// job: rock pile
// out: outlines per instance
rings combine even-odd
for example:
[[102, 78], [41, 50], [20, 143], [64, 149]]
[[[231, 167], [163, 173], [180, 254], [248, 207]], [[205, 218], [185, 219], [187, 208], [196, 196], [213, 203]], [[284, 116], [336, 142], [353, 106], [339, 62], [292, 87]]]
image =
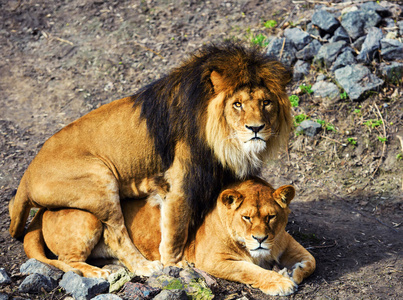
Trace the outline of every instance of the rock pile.
[[[167, 267], [161, 272], [155, 273], [150, 276], [145, 284], [130, 281], [135, 276], [122, 268], [108, 278], [110, 280], [91, 278], [87, 278], [80, 276], [73, 272], [63, 273], [61, 270], [40, 262], [34, 259], [30, 259], [19, 268], [22, 275], [27, 275], [18, 288], [20, 293], [38, 294], [44, 291], [50, 292], [60, 286], [67, 293], [77, 300], [87, 300], [91, 299], [100, 300], [115, 300], [122, 299], [117, 294], [111, 294], [119, 291], [125, 298], [134, 299], [170, 299], [174, 300], [189, 299], [201, 299], [208, 300], [214, 297], [210, 287], [214, 287], [216, 283], [215, 279], [203, 272], [199, 270], [191, 268], [184, 269], [173, 267]], [[4, 269], [0, 269], [0, 283], [6, 284], [12, 282], [11, 281]], [[3, 295], [7, 299], [7, 295], [0, 294], [0, 300]]]
[[318, 69], [326, 70], [331, 77], [329, 81], [319, 80], [313, 85], [314, 96], [322, 98], [326, 97], [334, 101], [340, 99], [339, 85], [352, 101], [364, 98], [367, 92], [379, 89], [385, 81], [396, 83], [401, 82], [403, 71], [403, 42], [403, 21], [396, 21], [402, 12], [402, 8], [398, 5], [383, 1], [361, 3], [347, 8], [341, 11], [324, 6], [316, 6], [311, 21], [299, 27], [285, 29], [283, 36], [272, 39], [268, 45], [267, 50], [268, 54], [277, 58], [287, 65], [294, 68], [294, 79], [299, 80], [309, 74], [312, 66]]

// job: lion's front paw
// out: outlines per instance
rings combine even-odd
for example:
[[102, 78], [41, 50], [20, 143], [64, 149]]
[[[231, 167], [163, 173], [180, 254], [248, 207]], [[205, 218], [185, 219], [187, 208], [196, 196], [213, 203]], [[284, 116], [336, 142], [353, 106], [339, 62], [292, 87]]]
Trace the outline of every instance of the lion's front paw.
[[138, 266], [135, 271], [135, 274], [139, 276], [149, 276], [153, 273], [155, 272], [162, 271], [163, 267], [163, 264], [159, 261], [147, 261], [138, 265]]
[[285, 296], [289, 295], [293, 293], [297, 290], [297, 284], [292, 280], [286, 277], [282, 276], [281, 277], [275, 280], [268, 282], [266, 286], [261, 288], [260, 289], [265, 293], [274, 296]]

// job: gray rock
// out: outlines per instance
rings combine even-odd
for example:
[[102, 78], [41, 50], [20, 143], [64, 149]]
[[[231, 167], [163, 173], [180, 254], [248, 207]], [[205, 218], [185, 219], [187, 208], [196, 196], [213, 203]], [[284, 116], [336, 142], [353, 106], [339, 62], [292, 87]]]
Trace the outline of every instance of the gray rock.
[[339, 100], [340, 98], [340, 92], [338, 86], [333, 83], [324, 81], [320, 81], [315, 83], [312, 87], [314, 97], [319, 98], [327, 98], [331, 100]]
[[350, 51], [345, 51], [339, 55], [333, 65], [331, 70], [334, 72], [334, 71], [338, 69], [346, 66], [355, 64], [356, 62], [356, 60], [352, 52]]
[[63, 271], [60, 270], [54, 267], [47, 264], [45, 264], [35, 259], [29, 259], [28, 261], [21, 265], [20, 270], [20, 272], [24, 275], [28, 275], [36, 273], [48, 276], [54, 280], [59, 280], [63, 275]]
[[389, 9], [383, 6], [382, 6], [376, 2], [367, 2], [360, 5], [360, 10], [367, 11], [373, 11], [380, 15], [382, 17], [387, 17], [392, 15], [392, 14], [389, 10]]
[[185, 269], [181, 271], [179, 275], [180, 275], [181, 279], [186, 283], [190, 283], [192, 281], [197, 280], [203, 278], [203, 276], [193, 269], [189, 268], [190, 269]]
[[164, 274], [158, 273], [154, 273], [147, 279], [146, 284], [152, 287], [162, 289], [169, 287], [169, 288], [182, 289], [184, 288], [184, 284], [181, 279], [182, 278], [175, 278], [175, 277]]
[[346, 45], [346, 41], [337, 41], [339, 42], [325, 44], [319, 49], [318, 53], [315, 57], [313, 62], [320, 67], [322, 67], [329, 68], [331, 65], [336, 59]]
[[312, 24], [316, 25], [317, 26], [321, 29], [332, 34], [340, 25], [339, 21], [335, 18], [333, 14], [330, 13], [325, 10], [318, 10], [313, 14], [312, 19]]
[[2, 293], [0, 293], [0, 300], [8, 300], [9, 298], [10, 297], [6, 294]]
[[11, 283], [11, 280], [6, 271], [4, 268], [0, 268], [0, 284], [7, 284]]
[[180, 273], [183, 269], [182, 269], [178, 267], [172, 266], [167, 266], [169, 267], [165, 267], [162, 271], [163, 273], [173, 277], [178, 278]]
[[362, 46], [366, 38], [366, 36], [361, 36], [363, 37], [360, 37], [352, 44], [351, 45], [353, 48], [359, 50], [357, 51], [361, 51]]
[[186, 300], [189, 298], [184, 290], [162, 290], [158, 295], [154, 297], [154, 300]]
[[161, 288], [155, 288], [144, 284], [129, 282], [125, 284], [124, 289], [125, 296], [129, 299], [152, 299], [158, 294], [161, 292]]
[[379, 69], [382, 75], [390, 82], [397, 84], [399, 84], [399, 82], [402, 82], [403, 74], [403, 63], [397, 62], [393, 62], [386, 64], [387, 63], [382, 63], [379, 65]]
[[90, 300], [121, 300], [123, 299], [118, 296], [114, 294], [102, 294], [97, 296], [96, 296]]
[[403, 43], [402, 43], [397, 40], [385, 38], [381, 40], [381, 55], [383, 59], [388, 60], [394, 60], [403, 59]]
[[337, 82], [345, 91], [348, 95], [351, 100], [358, 100], [365, 92], [379, 88], [385, 82], [372, 74], [368, 68], [362, 65], [356, 64], [358, 65], [348, 66], [335, 70], [335, 78]]
[[303, 48], [311, 42], [313, 38], [307, 33], [301, 29], [299, 28], [287, 28], [284, 32], [284, 36], [293, 43], [297, 51], [302, 49]]
[[[296, 60], [295, 53], [296, 55], [296, 50], [291, 41], [290, 41], [285, 38], [274, 38], [269, 44], [267, 47], [267, 55], [272, 56], [279, 60], [287, 66], [291, 66]], [[283, 46], [284, 43], [284, 48]]]
[[308, 33], [314, 36], [321, 36], [320, 28], [316, 25], [312, 24], [312, 22], [311, 22], [307, 24], [307, 30], [306, 28], [307, 33]]
[[321, 124], [318, 123], [311, 120], [302, 121], [295, 131], [304, 133], [304, 134], [312, 137], [319, 133], [320, 132], [322, 128]]
[[75, 299], [80, 300], [90, 299], [97, 295], [102, 293], [108, 290], [109, 286], [109, 282], [103, 279], [93, 278], [88, 278], [82, 277], [75, 273], [71, 271], [64, 274], [62, 279], [59, 283], [60, 286], [66, 290], [66, 292], [71, 294]]
[[294, 80], [300, 80], [304, 78], [304, 76], [308, 75], [310, 71], [310, 67], [311, 67], [310, 63], [306, 62], [302, 60], [299, 60], [295, 63], [293, 71], [293, 76]]
[[39, 293], [43, 290], [42, 289], [48, 292], [52, 290], [57, 287], [57, 282], [48, 276], [36, 273], [30, 275], [26, 277], [20, 285], [18, 290], [22, 293]]
[[328, 41], [331, 43], [339, 41], [343, 41], [350, 42], [350, 38], [348, 34], [344, 28], [340, 26], [340, 27], [335, 30], [333, 37]]
[[347, 13], [342, 17], [341, 24], [346, 31], [353, 40], [365, 35], [365, 30], [371, 27], [375, 27], [381, 20], [381, 17], [376, 13], [372, 11], [365, 12], [359, 10], [353, 11]]
[[398, 21], [397, 24], [399, 28], [399, 35], [402, 36], [403, 36], [403, 19], [402, 21]]
[[319, 50], [322, 46], [320, 42], [316, 39], [314, 40], [302, 49], [296, 53], [296, 57], [299, 59], [308, 61], [309, 60], [313, 59], [315, 55], [319, 52]]
[[361, 50], [357, 57], [357, 60], [361, 62], [371, 62], [376, 56], [381, 46], [380, 42], [383, 37], [383, 34], [381, 29], [376, 27], [371, 27], [368, 31], [367, 35], [363, 44], [362, 45]]

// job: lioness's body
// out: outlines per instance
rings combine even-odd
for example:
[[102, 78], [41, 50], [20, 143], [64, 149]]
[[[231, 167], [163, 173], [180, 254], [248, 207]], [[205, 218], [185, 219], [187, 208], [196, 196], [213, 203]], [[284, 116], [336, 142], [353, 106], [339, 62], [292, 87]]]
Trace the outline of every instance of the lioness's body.
[[266, 158], [287, 141], [291, 125], [290, 103], [285, 92], [285, 84], [289, 81], [288, 73], [282, 65], [253, 50], [249, 51], [237, 46], [212, 47], [206, 48], [169, 74], [134, 95], [100, 107], [67, 126], [53, 136], [45, 143], [24, 174], [15, 197], [10, 201], [9, 208], [11, 220], [10, 232], [13, 237], [21, 236], [31, 207], [62, 208], [77, 208], [91, 212], [105, 225], [105, 242], [129, 269], [148, 274], [155, 269], [162, 268], [160, 263], [147, 261], [133, 245], [126, 230], [119, 200], [126, 198], [141, 198], [155, 192], [164, 198], [161, 204], [162, 239], [160, 248], [162, 264], [173, 265], [181, 260], [191, 222], [198, 224], [213, 205], [224, 184], [258, 173]]
[[[315, 258], [284, 230], [289, 212], [288, 205], [294, 195], [294, 189], [288, 185], [275, 190], [266, 183], [257, 179], [234, 185], [220, 194], [217, 205], [207, 216], [194, 237], [185, 248], [185, 258], [198, 268], [218, 277], [249, 284], [269, 294], [286, 295], [296, 290], [296, 285], [315, 270]], [[116, 257], [113, 251], [102, 242], [103, 226], [92, 214], [80, 210], [68, 209], [56, 211], [40, 211], [31, 224], [24, 241], [24, 247], [28, 256], [53, 265], [65, 271], [80, 271], [85, 276], [92, 277], [107, 276], [107, 271], [85, 264], [86, 257]], [[122, 203], [125, 220], [130, 236], [136, 246], [145, 257], [151, 260], [160, 260], [159, 248], [160, 240], [160, 211], [153, 201], [132, 201]], [[59, 256], [59, 261], [47, 259], [44, 254], [42, 235], [50, 250]], [[278, 273], [262, 268], [267, 267], [275, 261], [289, 270]]]

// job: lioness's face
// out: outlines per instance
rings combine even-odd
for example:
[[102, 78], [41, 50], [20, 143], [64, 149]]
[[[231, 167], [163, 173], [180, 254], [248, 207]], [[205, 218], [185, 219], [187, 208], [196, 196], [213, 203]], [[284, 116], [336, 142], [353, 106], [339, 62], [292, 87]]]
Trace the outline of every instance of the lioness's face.
[[289, 211], [288, 204], [294, 196], [294, 190], [292, 186], [283, 186], [276, 190], [272, 189], [271, 187], [260, 184], [253, 183], [253, 181], [248, 181], [240, 184], [240, 186], [234, 189], [225, 191], [221, 194], [221, 198], [226, 207], [225, 212], [228, 224], [235, 240], [247, 248], [252, 257], [256, 258], [261, 257], [268, 256], [272, 248], [279, 233], [283, 232], [287, 223]]
[[245, 152], [259, 153], [265, 150], [266, 144], [271, 136], [276, 134], [275, 129], [277, 121], [278, 109], [278, 103], [265, 87], [259, 88], [244, 88], [236, 92], [226, 100], [224, 113], [228, 125], [231, 129], [230, 138], [237, 139], [239, 143]]

